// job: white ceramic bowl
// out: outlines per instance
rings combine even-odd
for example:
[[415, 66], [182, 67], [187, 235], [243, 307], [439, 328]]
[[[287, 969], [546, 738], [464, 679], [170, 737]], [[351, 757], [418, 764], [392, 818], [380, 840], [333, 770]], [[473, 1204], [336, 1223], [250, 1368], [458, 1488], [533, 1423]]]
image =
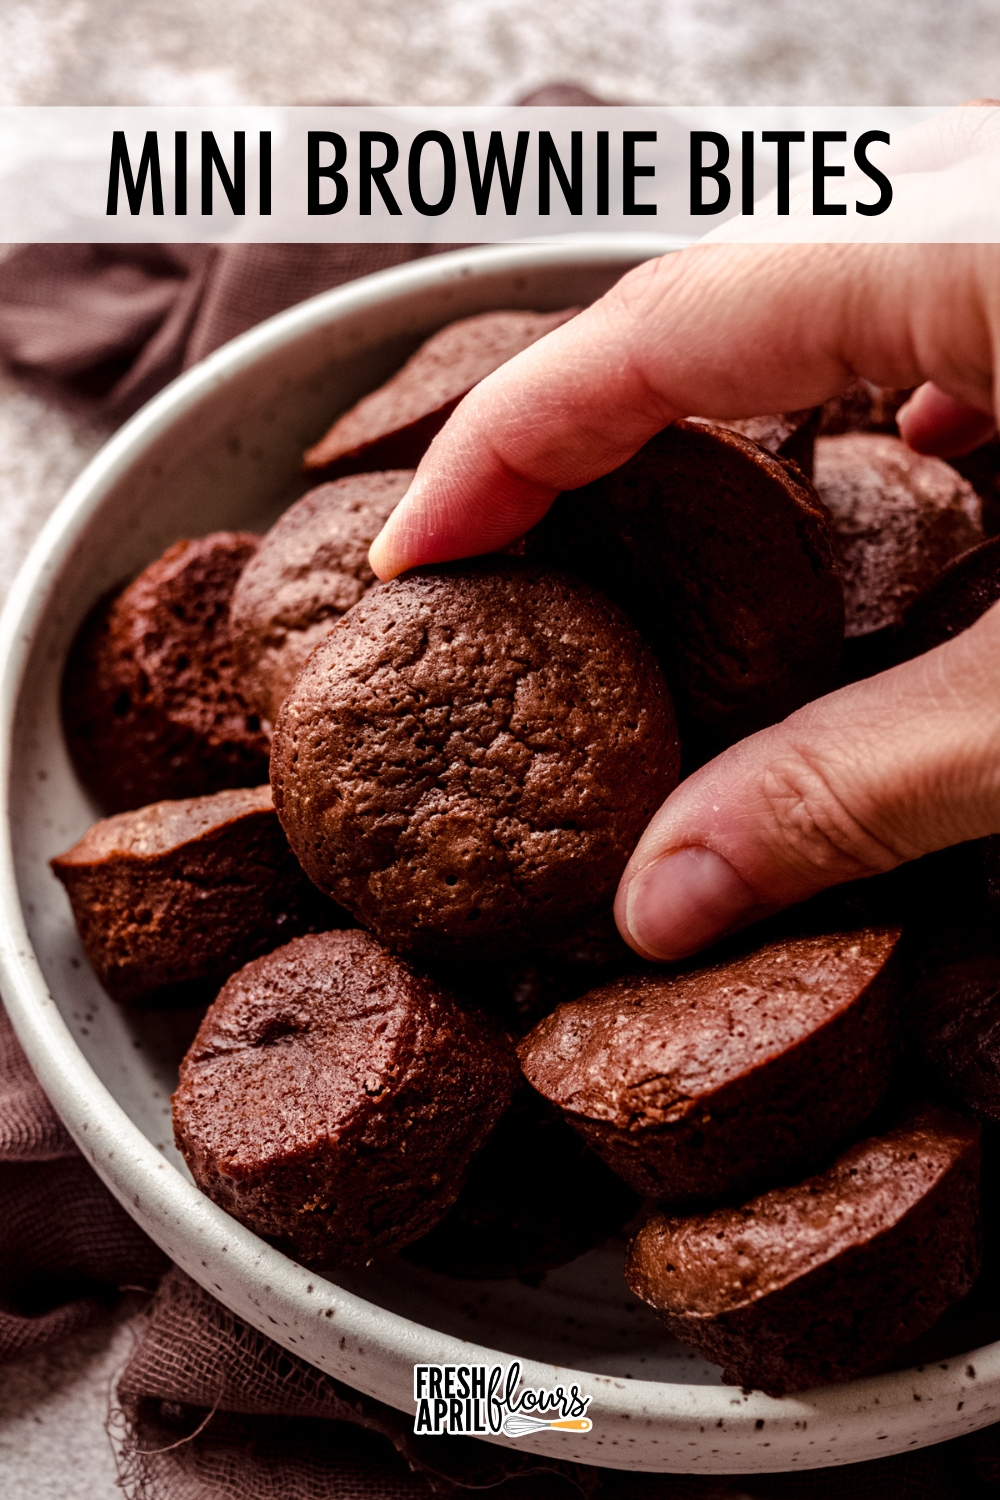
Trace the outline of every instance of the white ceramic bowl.
[[517, 1446], [599, 1465], [647, 1470], [715, 1473], [806, 1468], [872, 1458], [971, 1431], [1000, 1417], [1000, 1344], [925, 1367], [777, 1400], [721, 1386], [716, 1369], [673, 1344], [623, 1285], [621, 1244], [602, 1247], [529, 1289], [518, 1283], [461, 1283], [388, 1260], [333, 1284], [307, 1272], [235, 1222], [195, 1189], [171, 1141], [169, 1100], [190, 1017], [132, 1014], [111, 1004], [84, 962], [67, 902], [46, 861], [78, 838], [96, 815], [69, 766], [58, 719], [58, 682], [68, 645], [84, 613], [104, 590], [149, 561], [174, 539], [226, 527], [263, 528], [302, 488], [298, 457], [340, 410], [394, 369], [427, 333], [456, 317], [496, 307], [556, 308], [596, 298], [633, 263], [673, 247], [659, 239], [580, 238], [568, 243], [480, 249], [435, 257], [357, 281], [293, 308], [237, 339], [178, 380], [133, 418], [99, 453], [52, 516], [18, 580], [0, 624], [0, 776], [4, 805], [0, 844], [0, 984], [15, 1026], [37, 1074], [86, 1157], [129, 1212], [180, 1266], [245, 1320], [318, 1367], [404, 1411], [412, 1411], [412, 1364], [523, 1361], [525, 1384], [550, 1388], [574, 1378], [591, 1396], [591, 1434], [542, 1433]]

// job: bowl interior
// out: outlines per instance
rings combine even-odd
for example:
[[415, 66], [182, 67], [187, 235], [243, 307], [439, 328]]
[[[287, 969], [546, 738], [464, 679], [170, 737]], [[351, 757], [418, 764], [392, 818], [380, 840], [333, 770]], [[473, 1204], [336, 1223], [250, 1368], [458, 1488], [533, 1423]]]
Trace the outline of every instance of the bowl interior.
[[[552, 309], [593, 301], [633, 264], [669, 245], [589, 246], [573, 245], [462, 253], [375, 277], [281, 315], [224, 349], [153, 402], [111, 441], [77, 483], [44, 534], [7, 609], [3, 701], [10, 737], [8, 788], [12, 869], [0, 869], [5, 995], [28, 1054], [78, 1141], [112, 1189], [173, 1257], [238, 1312], [321, 1367], [390, 1403], [409, 1410], [413, 1359], [471, 1357], [496, 1350], [537, 1364], [534, 1384], [554, 1385], [568, 1367], [595, 1375], [595, 1405], [610, 1437], [559, 1443], [561, 1456], [652, 1470], [734, 1472], [847, 1462], [952, 1435], [989, 1422], [1000, 1387], [1000, 1353], [980, 1352], [978, 1377], [964, 1356], [919, 1376], [912, 1371], [777, 1402], [720, 1388], [719, 1370], [666, 1338], [652, 1314], [627, 1291], [622, 1274], [624, 1240], [614, 1240], [531, 1286], [516, 1282], [458, 1282], [389, 1258], [339, 1279], [339, 1289], [310, 1276], [229, 1220], [193, 1190], [169, 1187], [188, 1173], [172, 1142], [169, 1095], [200, 1012], [141, 1013], [110, 1003], [85, 961], [64, 893], [47, 861], [74, 843], [99, 814], [72, 772], [59, 723], [59, 683], [69, 643], [92, 603], [179, 538], [226, 528], [262, 530], [309, 485], [300, 474], [301, 454], [345, 407], [391, 372], [431, 332], [454, 318], [497, 307]], [[523, 1439], [520, 1447], [552, 1453], [551, 1440]], [[330, 1304], [322, 1319], [314, 1292]]]

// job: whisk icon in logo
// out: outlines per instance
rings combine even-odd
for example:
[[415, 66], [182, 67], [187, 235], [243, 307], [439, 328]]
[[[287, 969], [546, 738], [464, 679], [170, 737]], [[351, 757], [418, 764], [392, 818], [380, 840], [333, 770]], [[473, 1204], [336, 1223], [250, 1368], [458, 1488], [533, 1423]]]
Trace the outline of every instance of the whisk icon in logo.
[[578, 1385], [520, 1389], [521, 1364], [515, 1360], [509, 1367], [478, 1365], [414, 1365], [415, 1433], [429, 1435], [502, 1435], [515, 1439], [547, 1430], [589, 1433], [593, 1424], [586, 1413], [592, 1397], [582, 1394]]

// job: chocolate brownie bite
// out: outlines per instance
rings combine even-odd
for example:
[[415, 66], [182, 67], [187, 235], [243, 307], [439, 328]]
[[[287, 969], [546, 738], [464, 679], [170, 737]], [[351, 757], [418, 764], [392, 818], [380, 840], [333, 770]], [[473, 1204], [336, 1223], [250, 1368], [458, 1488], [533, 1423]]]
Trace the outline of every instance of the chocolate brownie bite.
[[230, 787], [258, 785], [268, 777], [270, 727], [244, 697], [229, 627], [229, 602], [241, 571], [259, 546], [259, 537], [246, 533], [218, 532], [201, 539], [178, 541], [125, 588], [96, 607], [85, 622], [72, 647], [63, 678], [62, 711], [68, 746], [79, 777], [106, 812], [124, 811], [159, 801], [207, 794]]
[[404, 1259], [459, 1279], [500, 1279], [537, 1276], [570, 1262], [618, 1232], [640, 1207], [640, 1198], [590, 1151], [556, 1111], [523, 1086], [512, 1105], [472, 1164], [467, 1181], [452, 1208], [428, 1235], [404, 1250]]
[[350, 919], [306, 879], [279, 825], [268, 785], [251, 789], [234, 789], [199, 798], [163, 802], [98, 821], [75, 846], [51, 861], [52, 870], [67, 890], [85, 952], [100, 982], [115, 1000], [146, 1005], [189, 1004], [208, 998], [231, 973], [252, 959], [307, 929], [346, 926]]
[[948, 463], [970, 482], [982, 501], [984, 531], [987, 537], [996, 537], [1000, 531], [1000, 437], [994, 436], [968, 454], [949, 458]]
[[471, 1161], [507, 1108], [519, 1075], [508, 1040], [482, 1017], [459, 1007], [452, 996], [357, 929], [301, 937], [246, 966], [230, 978], [209, 1010], [184, 1061], [173, 1103], [175, 1138], [200, 1189], [245, 1225], [317, 1271], [364, 1262], [380, 1250], [395, 1250], [427, 1233], [457, 1198]]
[[304, 455], [305, 470], [327, 469], [336, 474], [364, 471], [415, 467], [432, 440], [463, 397], [486, 376], [580, 311], [574, 307], [551, 313], [508, 310], [480, 314], [448, 324], [425, 341], [396, 374], [341, 415], [326, 434]]
[[800, 1183], [771, 1190], [741, 1205], [687, 1217], [657, 1214], [642, 1227], [629, 1252], [625, 1276], [632, 1290], [661, 1314], [672, 1334], [723, 1367], [723, 1380], [774, 1395], [853, 1378], [920, 1335], [971, 1289], [980, 1265], [979, 1203], [980, 1127], [945, 1109], [926, 1107], [885, 1132], [852, 1146], [827, 1170]]
[[981, 543], [947, 565], [921, 595], [910, 604], [896, 637], [894, 649], [897, 661], [908, 660], [940, 645], [966, 630], [1000, 599], [1000, 538], [994, 538]]
[[509, 559], [418, 571], [370, 592], [314, 650], [279, 714], [271, 762], [275, 803], [290, 843], [310, 878], [392, 948], [438, 959], [483, 959], [538, 944], [609, 904], [625, 864], [647, 821], [677, 781], [679, 753], [669, 693], [650, 651], [611, 601], [575, 580]]
[[1000, 954], [984, 950], [936, 967], [916, 987], [910, 1005], [911, 1022], [923, 1056], [935, 1072], [946, 1081], [959, 1100], [982, 1120], [1000, 1123]]
[[844, 586], [846, 638], [861, 637], [900, 623], [906, 608], [951, 560], [982, 540], [981, 503], [971, 486], [944, 461], [915, 453], [896, 437], [872, 433], [853, 433], [817, 439], [814, 476], [818, 492], [832, 515]]
[[408, 487], [412, 470], [356, 475], [317, 487], [291, 506], [264, 537], [258, 550], [241, 573], [231, 602], [230, 621], [245, 690], [263, 716], [273, 722], [288, 691], [312, 649], [377, 580], [368, 563], [368, 549]]
[[675, 700], [686, 761], [692, 763], [781, 718], [828, 688], [837, 665], [843, 634], [843, 599], [828, 516], [805, 476], [736, 431], [684, 420], [660, 432], [623, 466], [587, 487], [563, 494], [530, 539], [531, 554], [551, 561], [608, 592], [634, 620], [659, 659]]
[[871, 1113], [888, 1087], [896, 1050], [899, 1004], [898, 928], [780, 939], [743, 956], [683, 972], [661, 969], [619, 979], [581, 999], [561, 1005], [518, 1045], [524, 1076], [541, 1095], [557, 1106], [593, 1149], [639, 1193], [676, 1203], [708, 1202], [743, 1193], [819, 1161]]

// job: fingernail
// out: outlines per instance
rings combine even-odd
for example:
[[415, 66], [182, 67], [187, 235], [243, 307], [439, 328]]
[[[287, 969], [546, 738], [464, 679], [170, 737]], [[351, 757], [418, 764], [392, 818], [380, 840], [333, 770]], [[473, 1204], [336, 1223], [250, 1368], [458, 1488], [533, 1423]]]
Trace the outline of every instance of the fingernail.
[[419, 492], [415, 478], [398, 502], [370, 547], [368, 557], [369, 563], [378, 578], [384, 582], [396, 577], [410, 565], [400, 548], [399, 523], [400, 516], [413, 508], [414, 498]]
[[379, 581], [386, 582], [395, 577], [404, 570], [405, 564], [400, 558], [394, 546], [390, 519], [370, 546], [369, 553], [369, 564]]
[[378, 579], [383, 582], [389, 581], [398, 570], [394, 569], [391, 548], [389, 542], [383, 540], [384, 529], [370, 546], [368, 557], [369, 564]]
[[692, 954], [744, 921], [761, 906], [751, 889], [723, 857], [705, 847], [690, 847], [669, 855], [640, 871], [630, 882], [626, 893], [625, 924], [634, 942], [646, 955], [665, 960], [681, 958]]

